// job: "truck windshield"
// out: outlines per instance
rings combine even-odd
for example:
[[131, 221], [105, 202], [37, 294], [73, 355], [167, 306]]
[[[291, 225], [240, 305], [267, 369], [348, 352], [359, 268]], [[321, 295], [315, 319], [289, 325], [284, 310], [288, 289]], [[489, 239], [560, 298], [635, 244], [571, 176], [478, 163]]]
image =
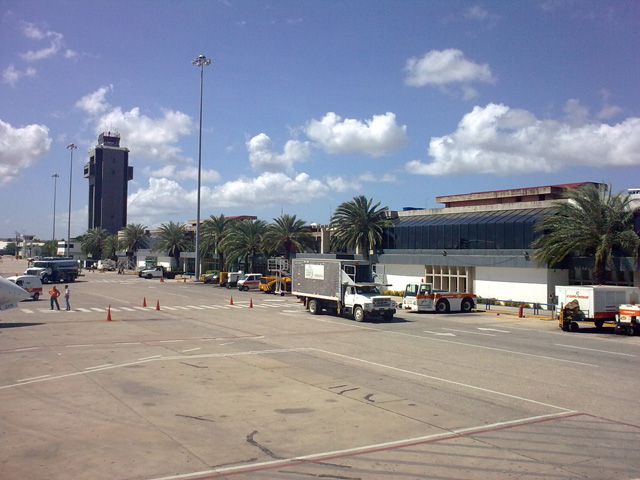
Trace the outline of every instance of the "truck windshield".
[[377, 287], [375, 286], [357, 286], [355, 291], [359, 294], [376, 294], [380, 293]]

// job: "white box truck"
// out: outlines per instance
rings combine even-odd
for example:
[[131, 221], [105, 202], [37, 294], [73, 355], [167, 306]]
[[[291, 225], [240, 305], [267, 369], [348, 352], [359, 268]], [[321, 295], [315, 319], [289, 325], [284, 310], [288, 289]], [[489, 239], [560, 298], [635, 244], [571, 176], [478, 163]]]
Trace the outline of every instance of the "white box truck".
[[292, 294], [304, 300], [306, 307], [310, 313], [316, 315], [325, 310], [333, 314], [352, 316], [356, 321], [360, 322], [369, 317], [381, 317], [386, 321], [391, 320], [396, 312], [395, 303], [390, 296], [382, 295], [379, 289], [382, 285], [373, 281], [373, 268], [371, 262], [346, 259], [301, 258], [292, 260]]
[[[638, 303], [640, 299], [640, 288], [636, 287], [610, 286], [576, 286], [555, 286], [555, 293], [558, 299], [559, 317], [559, 327], [566, 331], [578, 331], [580, 322], [593, 323], [597, 328], [601, 328], [605, 323], [615, 323], [620, 304]], [[577, 307], [568, 312], [566, 306], [573, 301], [577, 301]]]
[[475, 301], [476, 295], [467, 293], [451, 292], [440, 290], [434, 290], [432, 284], [423, 282], [421, 283], [411, 283], [406, 285], [402, 306], [406, 310], [410, 310], [414, 312], [429, 312], [448, 313], [452, 311], [467, 313], [471, 311], [475, 306]]

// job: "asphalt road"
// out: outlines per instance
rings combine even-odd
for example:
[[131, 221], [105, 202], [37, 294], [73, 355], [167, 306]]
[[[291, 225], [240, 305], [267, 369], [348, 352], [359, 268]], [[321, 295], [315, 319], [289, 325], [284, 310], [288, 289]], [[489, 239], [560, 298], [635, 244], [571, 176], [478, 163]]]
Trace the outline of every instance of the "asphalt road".
[[[475, 479], [629, 479], [640, 478], [640, 412], [637, 406], [640, 383], [635, 369], [640, 355], [640, 338], [619, 336], [585, 329], [578, 333], [561, 332], [555, 322], [493, 313], [435, 315], [400, 312], [390, 323], [357, 323], [346, 318], [309, 314], [295, 298], [223, 289], [193, 282], [148, 280], [114, 273], [88, 273], [71, 285], [71, 312], [49, 310], [48, 299], [22, 302], [18, 308], [0, 313], [0, 479], [207, 479], [211, 478], [362, 479], [394, 478]], [[6, 258], [0, 265], [3, 277], [22, 271], [25, 265]]]

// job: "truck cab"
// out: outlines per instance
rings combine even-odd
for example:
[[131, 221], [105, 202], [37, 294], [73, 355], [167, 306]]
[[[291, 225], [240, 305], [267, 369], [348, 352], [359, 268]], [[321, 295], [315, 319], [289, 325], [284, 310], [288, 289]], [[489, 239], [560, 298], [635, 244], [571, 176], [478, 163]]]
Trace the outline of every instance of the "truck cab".
[[343, 300], [343, 308], [345, 313], [353, 315], [355, 321], [361, 321], [370, 316], [381, 316], [386, 321], [391, 320], [396, 311], [390, 297], [381, 294], [377, 284], [373, 283], [358, 283], [346, 285]]

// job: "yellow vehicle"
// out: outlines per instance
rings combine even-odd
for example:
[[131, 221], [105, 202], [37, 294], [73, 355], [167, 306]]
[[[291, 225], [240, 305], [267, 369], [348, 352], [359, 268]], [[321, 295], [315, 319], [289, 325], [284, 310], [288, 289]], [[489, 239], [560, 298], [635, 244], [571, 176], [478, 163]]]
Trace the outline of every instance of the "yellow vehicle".
[[[259, 289], [265, 293], [269, 293], [272, 294], [276, 293], [277, 283], [277, 276], [273, 275], [268, 276], [264, 276], [260, 278]], [[291, 278], [287, 276], [283, 276], [281, 279], [282, 286], [281, 287], [282, 294], [284, 291], [291, 292]]]
[[219, 272], [219, 281], [218, 283], [220, 287], [225, 287], [228, 281], [229, 277], [229, 272]]

